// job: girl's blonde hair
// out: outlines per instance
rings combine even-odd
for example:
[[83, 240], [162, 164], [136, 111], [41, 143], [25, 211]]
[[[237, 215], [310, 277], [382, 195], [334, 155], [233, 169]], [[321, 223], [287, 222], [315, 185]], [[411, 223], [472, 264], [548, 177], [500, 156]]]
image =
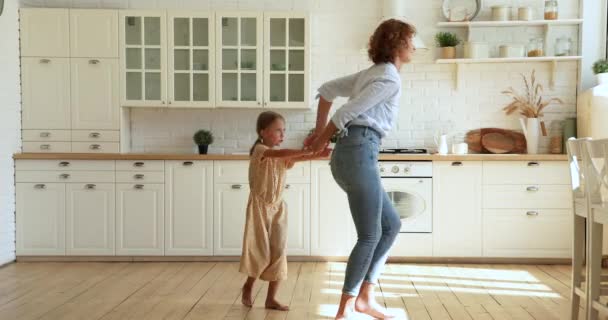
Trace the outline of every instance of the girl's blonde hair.
[[250, 155], [252, 155], [255, 148], [257, 144], [262, 143], [262, 139], [260, 135], [261, 131], [269, 127], [272, 123], [278, 119], [285, 121], [284, 117], [280, 114], [272, 111], [267, 111], [260, 113], [257, 119], [256, 126], [256, 132], [258, 137], [257, 138], [250, 150]]

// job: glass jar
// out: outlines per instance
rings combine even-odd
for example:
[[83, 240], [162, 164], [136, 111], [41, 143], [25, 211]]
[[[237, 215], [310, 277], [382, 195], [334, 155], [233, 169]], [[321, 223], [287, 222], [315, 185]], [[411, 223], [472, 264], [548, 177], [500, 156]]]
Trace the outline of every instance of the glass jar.
[[557, 20], [558, 18], [558, 4], [557, 0], [546, 0], [545, 2], [544, 15], [544, 19], [547, 20]]
[[543, 42], [544, 42], [542, 38], [531, 38], [528, 44], [527, 55], [529, 57], [540, 57], [544, 56], [544, 47]]
[[572, 55], [572, 41], [571, 39], [564, 36], [561, 37], [556, 39], [555, 48], [555, 56], [568, 56]]
[[563, 121], [552, 121], [550, 128], [550, 135], [549, 152], [552, 154], [559, 154], [563, 153]]

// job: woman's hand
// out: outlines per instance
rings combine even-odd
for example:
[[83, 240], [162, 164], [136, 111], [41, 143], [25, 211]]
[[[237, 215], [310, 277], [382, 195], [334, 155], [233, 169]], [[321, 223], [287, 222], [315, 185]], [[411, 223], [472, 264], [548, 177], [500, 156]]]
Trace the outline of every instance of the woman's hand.
[[309, 148], [314, 141], [319, 137], [319, 135], [316, 130], [304, 139], [303, 145], [305, 149]]
[[329, 140], [324, 138], [323, 136], [319, 136], [310, 144], [309, 149], [316, 155], [318, 155], [325, 150], [328, 149], [329, 141]]

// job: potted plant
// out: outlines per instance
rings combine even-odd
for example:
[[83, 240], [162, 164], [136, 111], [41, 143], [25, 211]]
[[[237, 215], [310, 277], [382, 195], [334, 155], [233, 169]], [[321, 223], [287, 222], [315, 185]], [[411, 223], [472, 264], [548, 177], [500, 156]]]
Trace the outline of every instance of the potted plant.
[[207, 154], [208, 150], [208, 146], [213, 143], [214, 139], [213, 135], [210, 131], [206, 130], [199, 130], [194, 134], [193, 139], [196, 145], [198, 145], [199, 154]]
[[527, 153], [532, 154], [538, 153], [538, 146], [539, 138], [541, 131], [543, 136], [547, 136], [546, 128], [543, 121], [539, 119], [543, 116], [543, 111], [547, 106], [553, 102], [559, 103], [563, 103], [561, 99], [555, 98], [544, 100], [542, 96], [543, 88], [541, 84], [536, 82], [535, 74], [535, 70], [533, 70], [529, 81], [522, 73], [522, 77], [525, 85], [525, 93], [521, 94], [511, 87], [507, 90], [501, 92], [513, 98], [513, 101], [503, 109], [508, 116], [517, 111], [523, 118], [519, 119], [524, 134], [526, 138], [527, 149]]
[[448, 32], [439, 32], [435, 35], [435, 39], [437, 46], [441, 48], [441, 59], [454, 59], [456, 56], [456, 47], [461, 41], [456, 34]]
[[592, 68], [595, 75], [596, 75], [598, 82], [598, 84], [608, 84], [608, 60], [599, 60], [594, 63]]

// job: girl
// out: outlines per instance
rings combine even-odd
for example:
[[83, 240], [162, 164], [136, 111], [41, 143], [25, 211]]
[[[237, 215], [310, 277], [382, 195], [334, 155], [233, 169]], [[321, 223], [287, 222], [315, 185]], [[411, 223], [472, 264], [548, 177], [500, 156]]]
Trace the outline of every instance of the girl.
[[[401, 227], [400, 219], [381, 183], [377, 162], [381, 140], [392, 128], [398, 112], [401, 92], [401, 81], [399, 71], [402, 65], [409, 62], [415, 49], [412, 40], [416, 29], [410, 24], [394, 19], [390, 19], [380, 24], [370, 38], [368, 54], [374, 65], [363, 71], [325, 83], [319, 89], [320, 96], [315, 133], [304, 142], [314, 152], [319, 152], [324, 149], [330, 138], [337, 130], [341, 130], [341, 136], [332, 155], [331, 166], [333, 177], [341, 188], [347, 193], [352, 217], [357, 230], [358, 240], [350, 255], [347, 265], [342, 295], [335, 319], [345, 319], [349, 310], [354, 305], [355, 310], [381, 319], [390, 318], [386, 311], [374, 299], [374, 288], [389, 251]], [[327, 117], [333, 99], [337, 96], [349, 97], [349, 101], [337, 110], [328, 124]]]
[[310, 151], [286, 149], [272, 149], [282, 144], [285, 134], [285, 120], [280, 114], [268, 111], [260, 114], [257, 120], [256, 130], [258, 137], [250, 151], [249, 181], [250, 189], [243, 243], [243, 248], [239, 271], [249, 276], [243, 287], [242, 302], [247, 307], [252, 307], [252, 288], [255, 280], [259, 278], [269, 282], [268, 290], [265, 304], [265, 308], [286, 311], [288, 307], [279, 303], [276, 298], [279, 282], [287, 277], [287, 263], [285, 254], [287, 230], [287, 209], [282, 197], [285, 184], [286, 170], [291, 168], [298, 161], [310, 160], [316, 157], [327, 157], [330, 149], [325, 149], [316, 156], [312, 156]]

